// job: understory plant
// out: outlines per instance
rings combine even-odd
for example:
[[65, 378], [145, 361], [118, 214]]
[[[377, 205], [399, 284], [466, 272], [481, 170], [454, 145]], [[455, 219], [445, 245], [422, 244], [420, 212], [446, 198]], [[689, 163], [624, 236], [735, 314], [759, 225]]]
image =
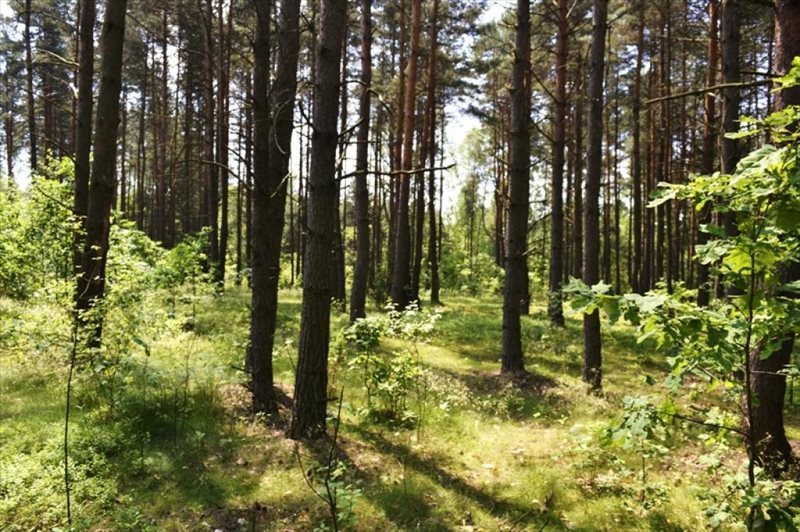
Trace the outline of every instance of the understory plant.
[[[708, 243], [696, 247], [696, 261], [710, 268], [710, 279], [718, 278], [726, 295], [703, 307], [696, 302], [696, 291], [677, 286], [671, 293], [663, 289], [644, 294], [611, 295], [609, 286], [602, 283], [589, 287], [574, 278], [564, 291], [571, 296], [573, 308], [589, 313], [601, 308], [612, 323], [622, 318], [640, 327], [640, 343], [649, 339], [667, 353], [671, 371], [666, 385], [673, 393], [690, 381], [695, 386], [700, 382], [704, 393], [718, 392], [730, 415], [722, 422], [712, 419], [714, 411], [707, 405], [690, 405], [692, 395], [682, 402], [684, 407], [693, 406], [692, 412], [672, 411], [673, 416], [740, 436], [748, 456], [745, 475], [730, 483], [722, 499], [738, 501], [738, 515], [746, 514], [747, 528], [755, 529], [767, 524], [795, 528], [799, 497], [785, 457], [772, 456], [766, 450], [773, 439], [784, 438], [781, 408], [771, 411], [763, 407], [767, 397], [759, 395], [769, 377], [769, 387], [781, 384], [791, 369], [787, 363], [771, 371], [762, 370], [762, 363], [786, 348], [785, 342], [800, 328], [800, 278], [796, 276], [800, 249], [800, 106], [789, 106], [762, 119], [742, 118], [743, 130], [732, 137], [749, 138], [761, 145], [740, 161], [734, 173], [693, 176], [684, 184], [661, 184], [650, 208], [669, 201], [690, 202], [698, 211], [709, 207], [717, 216], [718, 223], [702, 224], [699, 229], [709, 235]], [[796, 60], [792, 72], [778, 81], [785, 86], [796, 85], [800, 79], [800, 60]], [[773, 427], [765, 438], [756, 428], [765, 426]]]
[[[429, 393], [430, 370], [422, 364], [419, 348], [431, 335], [441, 314], [420, 309], [413, 304], [401, 312], [390, 307], [386, 314], [358, 320], [344, 331], [339, 351], [345, 350], [348, 356], [345, 363], [348, 369], [360, 373], [366, 395], [365, 414], [377, 419], [382, 419], [403, 426], [415, 426], [419, 432], [423, 421]], [[402, 342], [402, 347], [387, 353], [380, 350], [382, 337], [393, 338]]]

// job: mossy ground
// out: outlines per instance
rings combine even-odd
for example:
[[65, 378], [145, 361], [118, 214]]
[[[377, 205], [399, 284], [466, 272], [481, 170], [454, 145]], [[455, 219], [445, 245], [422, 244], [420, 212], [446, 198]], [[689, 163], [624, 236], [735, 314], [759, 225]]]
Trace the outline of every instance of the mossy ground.
[[[620, 415], [624, 395], [662, 395], [662, 387], [645, 384], [648, 375], [658, 382], [669, 372], [663, 356], [648, 345], [637, 344], [635, 330], [621, 325], [603, 328], [604, 393], [600, 396], [589, 394], [580, 380], [582, 339], [579, 316], [570, 315], [565, 329], [551, 329], [540, 301], [523, 320], [526, 364], [533, 377], [517, 383], [499, 377], [501, 300], [448, 296], [432, 337], [418, 348], [424, 364], [430, 368], [437, 399], [427, 403], [419, 431], [368, 419], [360, 411], [366, 399], [359, 375], [332, 363], [332, 389], [345, 388], [339, 442], [348, 489], [355, 492], [353, 527], [357, 530], [697, 530], [706, 528], [700, 496], [715, 487], [716, 479], [699, 464], [706, 450], [696, 439], [698, 429], [676, 425], [664, 453], [645, 459], [646, 483], [641, 478], [642, 457], [634, 450], [603, 448], [597, 435]], [[110, 391], [99, 389], [89, 376], [78, 375], [73, 412], [70, 447], [74, 528], [98, 530], [310, 530], [327, 523], [327, 507], [306, 485], [298, 457], [307, 471], [325, 453], [329, 442], [296, 445], [284, 437], [282, 428], [250, 414], [242, 370], [248, 323], [247, 291], [232, 288], [221, 296], [205, 295], [195, 302], [196, 315], [189, 319], [191, 305], [181, 304], [131, 350], [117, 358], [123, 366]], [[56, 312], [46, 306], [25, 306], [7, 300], [0, 303], [5, 332], [0, 346], [0, 530], [66, 529], [62, 457], [64, 397], [69, 343], [62, 327], [43, 317]], [[276, 377], [285, 395], [291, 395], [300, 305], [299, 291], [283, 291], [275, 358]], [[743, 458], [732, 438], [726, 460], [738, 468]], [[348, 316], [337, 312], [331, 324], [334, 333], [346, 325]], [[398, 339], [383, 339], [382, 350], [402, 347]], [[799, 433], [794, 414], [790, 433]]]

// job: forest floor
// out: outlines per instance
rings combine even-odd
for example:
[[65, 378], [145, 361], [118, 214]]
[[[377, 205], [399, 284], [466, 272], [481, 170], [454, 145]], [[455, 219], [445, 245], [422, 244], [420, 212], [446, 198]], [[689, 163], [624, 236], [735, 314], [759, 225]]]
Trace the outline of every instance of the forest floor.
[[[681, 422], [652, 427], [652, 438], [642, 439], [628, 433], [614, 445], [607, 436], [623, 420], [625, 397], [644, 396], [659, 404], [668, 394], [662, 383], [670, 367], [649, 343], [638, 344], [635, 329], [625, 326], [604, 327], [604, 394], [591, 396], [580, 381], [582, 338], [579, 316], [569, 314], [565, 330], [550, 328], [541, 300], [523, 320], [526, 364], [532, 376], [515, 382], [498, 376], [501, 339], [501, 299], [446, 296], [433, 332], [421, 343], [382, 338], [381, 355], [409, 348], [425, 369], [424, 390], [415, 384], [405, 406], [415, 414], [409, 424], [365, 414], [366, 396], [361, 372], [333, 351], [331, 363], [331, 389], [343, 393], [343, 402], [332, 401], [328, 411], [341, 413], [332, 488], [337, 489], [341, 530], [697, 530], [707, 528], [707, 495], [721, 491], [722, 473], [710, 466], [709, 456], [739, 474], [745, 467], [738, 440]], [[299, 325], [300, 292], [282, 291], [275, 361], [277, 382], [286, 397], [277, 420], [251, 415], [241, 367], [247, 338], [248, 300], [244, 289], [231, 289], [221, 296], [203, 295], [190, 303], [178, 296], [175, 311], [160, 309], [159, 319], [109, 362], [97, 361], [77, 374], [70, 432], [71, 510], [75, 529], [114, 530], [306, 530], [331, 528], [323, 481], [331, 440], [298, 445], [284, 437]], [[51, 308], [0, 300], [0, 530], [65, 529], [63, 448], [66, 364], [69, 354], [68, 320]], [[675, 400], [700, 404], [713, 400], [700, 382], [685, 384]], [[346, 314], [334, 313], [332, 336], [348, 324]], [[797, 412], [790, 412], [791, 436], [798, 436]], [[162, 307], [172, 306], [170, 297], [159, 299]]]

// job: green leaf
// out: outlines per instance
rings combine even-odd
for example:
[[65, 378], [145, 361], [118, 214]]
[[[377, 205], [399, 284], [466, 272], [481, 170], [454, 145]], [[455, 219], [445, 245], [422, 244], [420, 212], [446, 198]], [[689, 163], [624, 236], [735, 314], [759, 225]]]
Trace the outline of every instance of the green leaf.
[[645, 313], [649, 313], [662, 306], [666, 301], [666, 296], [660, 295], [647, 295], [640, 298], [639, 305], [641, 312]]
[[151, 353], [149, 344], [147, 344], [144, 340], [137, 336], [133, 336], [132, 338], [133, 342], [140, 346], [144, 349], [146, 356], [148, 356], [149, 357]]
[[611, 285], [605, 283], [601, 281], [591, 287], [591, 292], [598, 295], [607, 294], [611, 289]]
[[650, 208], [653, 208], [665, 203], [678, 197], [679, 187], [668, 183], [659, 183], [657, 189], [653, 195], [653, 199], [646, 205]]
[[708, 223], [710, 224], [699, 224], [699, 228], [701, 232], [713, 235], [722, 238], [726, 237], [725, 228], [718, 225]]
[[620, 310], [619, 299], [615, 297], [608, 297], [603, 299], [603, 310], [607, 315], [612, 325], [619, 320], [621, 314]]

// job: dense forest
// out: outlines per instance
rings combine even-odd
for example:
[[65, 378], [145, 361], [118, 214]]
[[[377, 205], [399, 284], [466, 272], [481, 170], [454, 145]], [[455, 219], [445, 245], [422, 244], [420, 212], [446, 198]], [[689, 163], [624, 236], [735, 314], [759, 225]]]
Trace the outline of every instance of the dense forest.
[[794, 337], [800, 329], [800, 0], [514, 0], [0, 0], [0, 530], [34, 530], [797, 530], [800, 525], [800, 363]]

